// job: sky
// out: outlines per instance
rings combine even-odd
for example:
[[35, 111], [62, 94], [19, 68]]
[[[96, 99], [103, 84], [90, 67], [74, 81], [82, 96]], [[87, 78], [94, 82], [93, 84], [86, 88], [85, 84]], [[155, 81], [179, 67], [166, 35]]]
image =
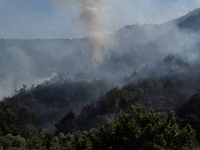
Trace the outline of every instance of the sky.
[[[91, 26], [85, 25], [81, 17], [82, 13], [86, 7], [86, 3], [81, 3], [81, 1], [87, 1], [87, 5], [92, 0], [23, 0], [0, 0], [0, 38], [11, 39], [43, 39], [66, 38], [80, 38], [84, 37]], [[142, 24], [147, 23], [145, 24], [154, 23], [159, 24], [174, 19], [183, 15], [196, 8], [200, 7], [200, 0], [132, 0], [93, 0], [92, 2], [100, 8], [94, 15], [98, 15], [99, 19], [104, 20], [104, 23], [99, 25], [95, 24], [99, 28], [93, 28], [98, 30], [103, 28], [103, 31], [107, 31], [112, 32], [117, 30], [121, 28], [126, 25], [136, 24], [137, 23]], [[96, 20], [99, 24], [98, 20]]]

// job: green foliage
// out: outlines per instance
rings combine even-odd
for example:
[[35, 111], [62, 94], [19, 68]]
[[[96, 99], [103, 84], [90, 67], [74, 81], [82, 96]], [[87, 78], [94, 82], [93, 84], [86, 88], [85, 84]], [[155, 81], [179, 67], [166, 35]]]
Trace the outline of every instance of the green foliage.
[[[90, 96], [86, 96], [89, 94], [95, 95], [95, 92], [90, 89], [96, 88], [95, 82], [101, 82], [94, 79], [94, 83], [81, 82], [73, 83], [46, 85], [39, 86], [30, 90], [26, 86], [15, 96], [11, 98], [5, 98], [5, 101], [0, 102], [0, 136], [4, 137], [9, 133], [15, 135], [20, 134], [25, 140], [27, 149], [89, 149], [135, 149], [135, 147], [139, 149], [178, 149], [190, 147], [194, 133], [190, 126], [187, 126], [188, 122], [197, 132], [197, 138], [199, 141], [199, 108], [200, 104], [199, 99], [199, 92], [189, 98], [191, 99], [182, 105], [175, 112], [181, 119], [178, 124], [184, 129], [179, 130], [174, 118], [174, 114], [171, 111], [167, 119], [167, 112], [174, 109], [176, 103], [185, 100], [184, 91], [182, 91], [186, 86], [185, 82], [181, 80], [174, 81], [170, 80], [161, 82], [151, 78], [147, 78], [137, 84], [132, 83], [125, 85], [120, 89], [116, 87], [112, 89], [102, 96], [96, 101], [89, 103], [85, 103]], [[57, 119], [55, 138], [50, 129], [43, 133], [41, 129], [22, 131], [15, 129], [15, 124], [23, 130], [32, 127], [34, 128], [45, 123], [53, 122]], [[149, 110], [153, 108], [155, 110], [148, 112], [140, 107], [136, 108], [130, 107], [131, 105], [138, 106], [143, 105]], [[98, 130], [89, 131], [93, 127], [102, 127]], [[74, 132], [78, 130], [82, 131], [86, 130], [90, 133], [84, 132]], [[74, 112], [80, 112], [76, 117]], [[51, 108], [55, 105], [56, 109]], [[158, 115], [159, 111], [162, 115]], [[181, 118], [178, 114], [182, 114]], [[68, 109], [72, 107], [73, 110]], [[64, 115], [67, 111], [69, 113]]]
[[198, 92], [196, 93], [190, 97], [189, 101], [188, 102], [188, 107], [187, 111], [194, 114], [199, 117], [200, 117], [200, 112], [199, 114], [200, 110], [200, 92]]
[[7, 111], [5, 110], [9, 109], [17, 115], [18, 119], [15, 124], [20, 128], [24, 130], [29, 129], [34, 130], [40, 127], [44, 127], [47, 124], [52, 124], [51, 127], [55, 125], [51, 123], [59, 122], [66, 113], [71, 109], [75, 112], [80, 111], [85, 105], [90, 103], [93, 100], [97, 100], [98, 96], [105, 94], [109, 89], [110, 91], [110, 86], [109, 82], [105, 79], [95, 80], [89, 82], [85, 80], [83, 81], [76, 81], [66, 80], [60, 79], [59, 82], [51, 84], [48, 81], [43, 84], [38, 85], [35, 87], [33, 86], [29, 88], [25, 85], [19, 90], [16, 90], [16, 94], [12, 97], [3, 98], [5, 100], [0, 102], [0, 110]]
[[180, 119], [178, 122], [180, 127], [182, 128], [186, 126], [188, 124], [190, 124], [191, 125], [194, 130], [195, 128], [196, 134], [196, 138], [199, 142], [200, 138], [200, 133], [199, 135], [200, 131], [200, 118], [199, 118], [193, 114], [188, 114], [190, 115], [187, 115], [183, 118], [185, 119]]
[[149, 91], [155, 91], [156, 87], [158, 87], [159, 84], [158, 83], [155, 79], [151, 78], [148, 78], [144, 79], [142, 83], [143, 87]]
[[18, 150], [16, 149], [20, 150], [24, 150], [26, 149], [25, 146], [26, 148], [26, 143], [25, 139], [20, 136], [21, 135], [14, 136], [10, 134], [5, 135], [7, 136], [0, 136], [0, 147], [2, 147], [4, 149], [11, 149], [15, 150], [14, 149]]
[[190, 124], [196, 131], [196, 137], [199, 142], [200, 140], [200, 113], [199, 115], [200, 109], [200, 93], [198, 92], [197, 92], [188, 99], [190, 100], [183, 103], [177, 107], [176, 108], [177, 116], [180, 118], [179, 123], [179, 124], [181, 128], [187, 126], [185, 125]]
[[45, 147], [43, 143], [44, 143], [42, 132], [42, 128], [38, 128], [40, 129], [33, 130], [35, 131], [27, 130], [23, 133], [22, 134], [22, 135], [25, 139], [27, 144], [26, 148], [31, 149], [45, 149]]
[[[176, 80], [178, 81], [169, 80], [173, 83], [173, 88], [165, 88], [165, 87], [169, 81], [158, 81], [152, 78], [147, 78], [137, 84], [130, 83], [125, 85], [120, 89], [117, 87], [111, 89], [106, 93], [108, 87], [105, 79], [90, 81], [92, 82], [84, 81], [74, 82], [66, 80], [62, 80], [62, 82], [51, 84], [47, 83], [34, 87], [28, 88], [24, 85], [22, 89], [18, 91], [15, 96], [6, 98], [3, 102], [0, 102], [0, 107], [5, 114], [5, 110], [10, 110], [16, 114], [15, 121], [16, 128], [17, 127], [24, 130], [29, 129], [34, 130], [40, 127], [45, 127], [45, 124], [51, 124], [52, 122], [56, 122], [56, 136], [61, 132], [65, 134], [78, 130], [88, 130], [113, 120], [117, 117], [108, 118], [107, 116], [117, 116], [118, 112], [121, 108], [124, 112], [129, 111], [131, 105], [137, 106], [142, 105], [149, 109], [153, 108], [157, 112], [165, 113], [173, 109], [178, 102], [186, 100], [188, 94], [181, 90], [185, 88], [186, 83], [182, 80]], [[1, 119], [4, 120], [0, 124], [5, 135], [14, 132], [12, 123], [5, 123], [5, 119]], [[71, 108], [73, 112], [80, 112], [73, 120], [65, 113], [70, 111]], [[50, 126], [53, 127], [54, 123]], [[15, 130], [15, 131], [17, 135], [17, 130]], [[99, 97], [101, 92], [101, 97]]]
[[165, 122], [161, 119], [161, 115], [156, 113], [152, 110], [148, 112], [140, 106], [136, 108], [132, 105], [129, 112], [125, 113], [121, 110], [116, 121], [103, 126], [98, 129], [93, 129], [88, 132], [86, 131], [81, 132], [77, 131], [75, 135], [59, 133], [58, 136], [54, 136], [51, 130], [48, 130], [44, 133], [42, 133], [42, 128], [32, 131], [28, 130], [22, 133], [23, 137], [19, 136], [13, 136], [9, 134], [5, 136], [0, 136], [0, 149], [17, 149], [21, 150], [25, 149], [52, 150], [94, 150], [102, 150], [107, 149], [114, 150], [135, 149], [154, 150], [171, 149], [175, 150], [188, 149], [192, 147], [194, 142], [195, 131], [188, 125], [181, 130], [179, 129], [175, 119], [174, 112], [170, 112]]
[[166, 81], [163, 85], [163, 87], [167, 89], [171, 89], [175, 87], [175, 82], [172, 80], [170, 79]]
[[109, 123], [109, 119], [112, 119], [112, 116], [111, 115], [105, 116], [101, 115], [97, 115], [96, 118], [96, 122], [95, 127], [99, 127], [108, 123]]
[[69, 133], [65, 136], [63, 133], [59, 133], [58, 137], [56, 138], [58, 138], [58, 142], [56, 142], [60, 144], [59, 145], [67, 148], [71, 148], [71, 142], [74, 138], [74, 136]]
[[71, 109], [67, 115], [66, 115], [60, 120], [59, 124], [55, 124], [55, 126], [57, 129], [56, 133], [55, 134], [57, 135], [61, 132], [65, 134], [70, 133], [72, 133], [73, 125], [74, 127], [74, 122], [76, 117], [73, 111]]
[[149, 101], [149, 102], [153, 107], [160, 108], [158, 107], [163, 105], [165, 101], [163, 96], [161, 95], [156, 95], [156, 96], [151, 98]]
[[82, 133], [80, 132], [76, 132], [74, 138], [75, 139], [71, 142], [72, 144], [72, 149], [75, 150], [92, 150], [91, 143], [89, 138], [88, 133], [87, 131], [83, 131]]
[[44, 135], [43, 138], [43, 142], [47, 149], [49, 149], [52, 145], [54, 142], [54, 136], [52, 131], [51, 130], [47, 130]]
[[120, 88], [116, 87], [112, 89], [106, 93], [105, 97], [106, 98], [100, 101], [99, 102], [98, 106], [101, 114], [105, 114], [114, 112], [116, 110], [117, 102], [118, 95], [119, 89]]
[[130, 114], [127, 114], [122, 111], [120, 111], [118, 120], [114, 123], [110, 123], [109, 125], [102, 127], [97, 135], [93, 137], [93, 148], [98, 150], [105, 149], [156, 149], [154, 150], [161, 149], [177, 149], [177, 150], [191, 147], [193, 143], [195, 132], [188, 124], [184, 129], [180, 130], [179, 129], [174, 116], [174, 112], [170, 112], [166, 122], [162, 122], [160, 114], [155, 114], [153, 110], [147, 113], [142, 107], [134, 108], [133, 106]]
[[4, 111], [0, 109], [0, 136], [2, 135], [6, 135], [10, 133], [12, 134], [13, 133], [18, 133], [17, 129], [15, 128], [14, 123], [15, 123], [17, 118], [16, 114], [12, 112], [12, 111], [8, 109], [5, 111]]
[[132, 104], [138, 100], [139, 98], [139, 94], [136, 90], [134, 91], [130, 91], [122, 89], [121, 91], [120, 89], [119, 96], [119, 107], [120, 107], [125, 110], [126, 109], [131, 105], [129, 104]]
[[96, 118], [98, 114], [98, 105], [96, 108], [93, 103], [89, 103], [91, 104], [85, 106], [85, 107], [82, 108], [81, 113], [77, 116], [76, 123], [78, 127], [78, 129], [82, 131], [84, 130], [88, 130], [94, 126], [96, 122]]

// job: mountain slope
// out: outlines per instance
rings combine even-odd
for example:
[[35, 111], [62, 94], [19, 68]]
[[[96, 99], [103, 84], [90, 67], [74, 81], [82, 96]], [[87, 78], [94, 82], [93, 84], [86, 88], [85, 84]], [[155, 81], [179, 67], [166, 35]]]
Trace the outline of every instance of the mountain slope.
[[199, 32], [200, 28], [200, 8], [198, 8], [194, 10], [189, 12], [189, 13], [184, 16], [179, 18], [176, 20], [178, 25], [181, 29], [188, 29], [194, 31]]

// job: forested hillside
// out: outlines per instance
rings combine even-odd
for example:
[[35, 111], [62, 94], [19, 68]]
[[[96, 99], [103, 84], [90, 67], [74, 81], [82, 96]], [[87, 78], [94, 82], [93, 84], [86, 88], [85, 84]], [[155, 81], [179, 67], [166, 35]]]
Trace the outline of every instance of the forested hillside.
[[[199, 142], [200, 133], [198, 130], [199, 123], [198, 104], [200, 101], [200, 97], [197, 89], [191, 87], [188, 81], [180, 80], [174, 80], [170, 79], [165, 81], [161, 80], [158, 81], [152, 78], [147, 78], [142, 81], [138, 81], [138, 84], [130, 83], [120, 88], [116, 87], [110, 90], [106, 94], [102, 94], [99, 98], [95, 100], [95, 94], [98, 90], [106, 88], [102, 81], [84, 82], [71, 83], [68, 81], [64, 81], [61, 83], [41, 85], [29, 89], [24, 86], [14, 97], [4, 99], [4, 101], [0, 102], [1, 114], [1, 135], [5, 137], [8, 133], [11, 134], [16, 135], [20, 134], [23, 138], [28, 138], [28, 132], [34, 131], [35, 136], [43, 136], [41, 132], [42, 131], [53, 136], [53, 132], [57, 136], [62, 136], [58, 133], [63, 133], [66, 135], [70, 133], [73, 135], [82, 136], [81, 133], [76, 133], [76, 131], [89, 131], [93, 128], [98, 128], [103, 126], [101, 125], [108, 125], [112, 122], [119, 121], [119, 114], [122, 110], [128, 114], [130, 113], [132, 109], [131, 105], [138, 107], [139, 106], [143, 106], [148, 111], [154, 110], [155, 114], [159, 114], [160, 121], [167, 122], [168, 113], [172, 110], [175, 110], [176, 114], [177, 122], [180, 128], [184, 128], [189, 123], [196, 131], [196, 138]], [[89, 140], [91, 135], [84, 133], [83, 137], [88, 136]], [[190, 97], [191, 92], [195, 94]], [[52, 134], [48, 129], [51, 129]], [[187, 130], [190, 130], [187, 126]]]
[[135, 149], [191, 149], [199, 147], [198, 142], [200, 142], [200, 117], [199, 112], [200, 108], [200, 37], [199, 30], [200, 10], [196, 9], [182, 17], [159, 25], [154, 24], [134, 25], [127, 26], [109, 35], [105, 35], [107, 41], [97, 47], [88, 38], [76, 39], [51, 39], [47, 40], [37, 39], [33, 40], [29, 39], [0, 39], [0, 96], [2, 99], [0, 102], [0, 149], [16, 148], [27, 149], [132, 149], [135, 145]]

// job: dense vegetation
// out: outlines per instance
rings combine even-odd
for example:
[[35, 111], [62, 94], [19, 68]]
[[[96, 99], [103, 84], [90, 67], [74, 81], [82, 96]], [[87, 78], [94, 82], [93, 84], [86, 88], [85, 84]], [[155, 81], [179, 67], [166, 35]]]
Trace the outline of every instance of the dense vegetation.
[[[199, 113], [200, 93], [196, 92], [197, 88], [191, 88], [187, 82], [183, 80], [156, 80], [152, 78], [147, 78], [135, 84], [130, 83], [120, 88], [116, 87], [106, 92], [103, 80], [72, 82], [66, 80], [52, 84], [47, 83], [28, 88], [24, 85], [18, 92], [17, 90], [15, 96], [6, 98], [0, 102], [0, 131], [3, 147], [16, 146], [23, 148], [38, 149], [58, 149], [63, 147], [70, 149], [116, 149], [117, 146], [120, 149], [130, 149], [137, 147], [136, 149], [163, 149], [179, 149], [190, 146], [197, 147], [200, 140], [199, 123], [200, 118]], [[95, 93], [92, 93], [98, 89], [102, 94], [96, 101]], [[174, 114], [171, 110], [175, 110], [177, 119], [176, 121]], [[195, 94], [190, 97], [191, 93]], [[133, 106], [138, 107], [136, 110]], [[142, 109], [143, 105], [146, 110]], [[195, 134], [197, 141], [194, 139]], [[196, 133], [192, 128], [196, 129]]]
[[[95, 80], [90, 82], [86, 81], [74, 82], [65, 81], [53, 84], [44, 84], [29, 88], [25, 86], [18, 91], [15, 96], [9, 98], [8, 96], [4, 101], [0, 102], [0, 107], [3, 112], [11, 111], [16, 114], [17, 118], [15, 125], [21, 129], [35, 129], [39, 127], [48, 128], [52, 128], [55, 123], [57, 130], [60, 130], [65, 133], [71, 132], [75, 130], [88, 130], [93, 127], [107, 123], [110, 121], [115, 120], [117, 113], [121, 110], [128, 111], [131, 104], [137, 106], [142, 105], [149, 109], [153, 109], [157, 112], [161, 112], [164, 118], [170, 110], [174, 110], [176, 105], [187, 100], [190, 96], [190, 92], [186, 93], [186, 89], [188, 89], [185, 82], [181, 80], [174, 81], [172, 80], [168, 80], [163, 83], [151, 78], [147, 78], [140, 82], [140, 81], [136, 84], [131, 83], [123, 86], [121, 89], [117, 87], [110, 90], [106, 93], [107, 85], [105, 80]], [[69, 130], [63, 131], [62, 123], [68, 120], [71, 120], [72, 126]], [[102, 93], [102, 96], [97, 94]]]
[[[52, 149], [86, 150], [95, 149], [99, 150], [110, 149], [116, 150], [133, 149], [153, 149], [157, 150], [166, 149], [194, 149], [199, 148], [200, 136], [200, 66], [199, 61], [200, 51], [199, 32], [200, 8], [185, 16], [161, 25], [136, 25], [126, 26], [108, 37], [113, 40], [113, 45], [102, 45], [98, 52], [100, 56], [99, 60], [94, 60], [93, 53], [93, 47], [87, 38], [69, 40], [65, 39], [53, 40], [12, 40], [0, 39], [0, 66], [1, 70], [0, 77], [0, 96], [13, 95], [9, 97], [6, 96], [0, 103], [0, 150], [9, 149]], [[20, 89], [12, 92], [26, 82], [29, 86], [25, 85]], [[29, 87], [33, 82], [37, 85]]]
[[162, 121], [160, 114], [157, 114], [152, 110], [148, 112], [140, 106], [141, 107], [136, 108], [132, 106], [129, 112], [125, 113], [122, 111], [119, 112], [117, 120], [101, 127], [97, 129], [91, 129], [89, 132], [85, 131], [82, 132], [78, 131], [73, 135], [69, 133], [66, 135], [60, 133], [56, 136], [53, 135], [52, 131], [49, 130], [44, 133], [43, 134], [41, 128], [33, 131], [28, 130], [20, 133], [20, 135], [15, 136], [8, 134], [4, 136], [0, 136], [0, 149], [9, 149], [13, 148], [18, 149], [47, 149], [54, 150], [52, 149], [81, 150], [90, 150], [94, 149], [98, 150], [107, 149], [114, 150], [118, 149], [122, 150], [127, 149], [140, 149], [151, 150], [172, 149], [176, 150], [193, 148], [196, 146], [194, 140], [195, 132], [189, 124], [181, 130], [179, 129], [175, 119], [174, 113], [170, 112], [165, 122]]

